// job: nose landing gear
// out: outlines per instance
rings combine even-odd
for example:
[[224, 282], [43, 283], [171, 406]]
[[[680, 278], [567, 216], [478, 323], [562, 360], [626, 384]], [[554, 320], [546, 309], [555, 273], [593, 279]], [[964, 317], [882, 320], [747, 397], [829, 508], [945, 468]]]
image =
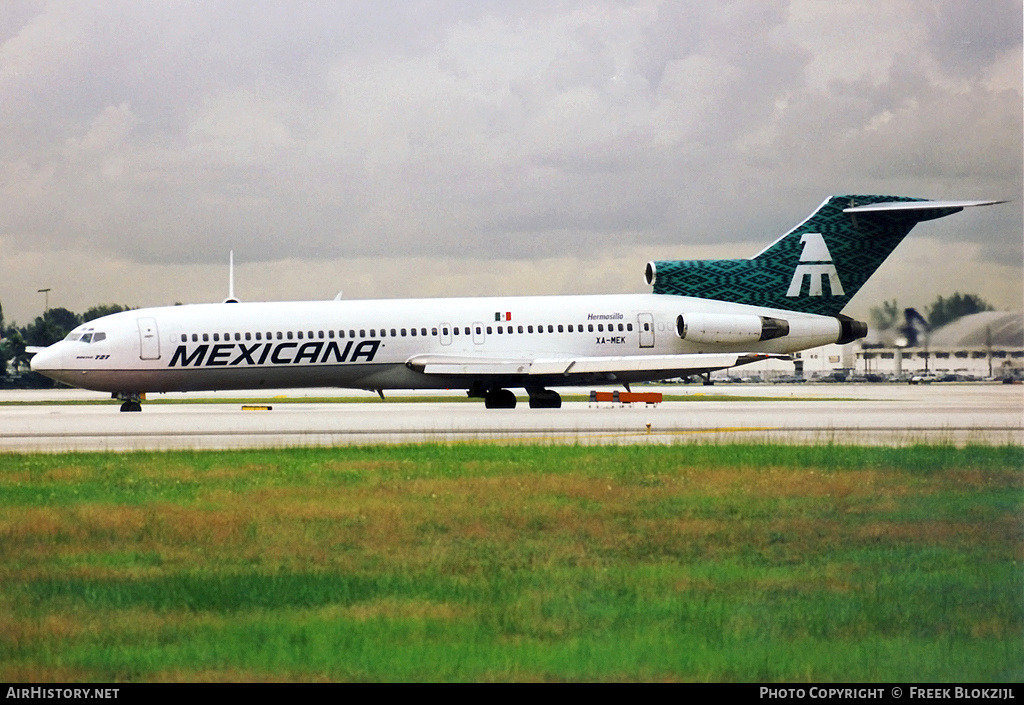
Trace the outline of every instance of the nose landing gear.
[[124, 400], [120, 407], [120, 412], [141, 412], [142, 409], [141, 404], [142, 395], [139, 393], [114, 393], [111, 398]]

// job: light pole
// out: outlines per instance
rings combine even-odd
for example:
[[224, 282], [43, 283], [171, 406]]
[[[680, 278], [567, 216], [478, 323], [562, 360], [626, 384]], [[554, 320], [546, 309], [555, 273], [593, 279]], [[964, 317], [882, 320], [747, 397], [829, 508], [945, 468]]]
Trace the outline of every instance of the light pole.
[[44, 309], [44, 316], [48, 309], [48, 294], [51, 288], [44, 288], [37, 290], [37, 293], [44, 293], [45, 298]]

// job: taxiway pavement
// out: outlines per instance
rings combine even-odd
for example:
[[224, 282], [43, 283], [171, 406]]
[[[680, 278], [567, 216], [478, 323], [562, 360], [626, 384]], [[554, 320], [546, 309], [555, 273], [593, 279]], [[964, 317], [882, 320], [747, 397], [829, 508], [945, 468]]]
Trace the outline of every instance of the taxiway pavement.
[[[351, 390], [284, 390], [258, 393], [261, 400], [269, 400], [273, 410], [244, 410], [239, 402], [184, 404], [144, 403], [142, 413], [120, 413], [117, 405], [64, 405], [60, 401], [101, 399], [103, 395], [79, 390], [0, 391], [0, 402], [30, 402], [0, 406], [0, 451], [107, 451], [316, 446], [379, 443], [472, 441], [614, 444], [761, 441], [796, 443], [837, 443], [900, 445], [922, 442], [1005, 444], [1024, 444], [1024, 387], [1017, 385], [739, 385], [647, 387], [641, 389], [690, 396], [694, 401], [670, 401], [655, 407], [566, 402], [561, 409], [532, 410], [522, 401], [515, 410], [486, 410], [481, 402], [382, 403], [367, 395], [366, 403], [281, 402], [305, 397], [354, 396]], [[709, 396], [768, 397], [757, 400], [699, 401]], [[201, 396], [243, 399], [247, 394], [235, 392]], [[163, 395], [154, 398], [186, 398], [190, 395]]]

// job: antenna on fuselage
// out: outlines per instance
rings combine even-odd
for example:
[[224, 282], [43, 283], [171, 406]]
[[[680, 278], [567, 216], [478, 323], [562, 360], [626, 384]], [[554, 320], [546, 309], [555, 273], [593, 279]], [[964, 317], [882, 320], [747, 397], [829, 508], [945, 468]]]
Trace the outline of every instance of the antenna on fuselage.
[[233, 254], [233, 249], [229, 253], [229, 286], [228, 297], [222, 303], [239, 303], [239, 300], [235, 297], [234, 288], [234, 277]]

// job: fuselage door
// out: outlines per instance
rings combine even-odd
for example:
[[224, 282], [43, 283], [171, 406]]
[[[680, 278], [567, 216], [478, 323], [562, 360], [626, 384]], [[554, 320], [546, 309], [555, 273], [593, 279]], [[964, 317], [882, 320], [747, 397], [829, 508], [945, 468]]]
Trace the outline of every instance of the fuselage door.
[[444, 346], [452, 345], [452, 328], [451, 323], [443, 322], [439, 325], [440, 339], [440, 344]]
[[483, 345], [485, 341], [484, 324], [481, 322], [474, 322], [472, 325], [472, 333], [474, 345]]
[[649, 313], [638, 313], [639, 345], [640, 348], [653, 348], [655, 345], [655, 339], [653, 315]]
[[137, 320], [140, 338], [140, 358], [144, 360], [154, 360], [160, 358], [160, 346], [156, 318], [139, 318]]

